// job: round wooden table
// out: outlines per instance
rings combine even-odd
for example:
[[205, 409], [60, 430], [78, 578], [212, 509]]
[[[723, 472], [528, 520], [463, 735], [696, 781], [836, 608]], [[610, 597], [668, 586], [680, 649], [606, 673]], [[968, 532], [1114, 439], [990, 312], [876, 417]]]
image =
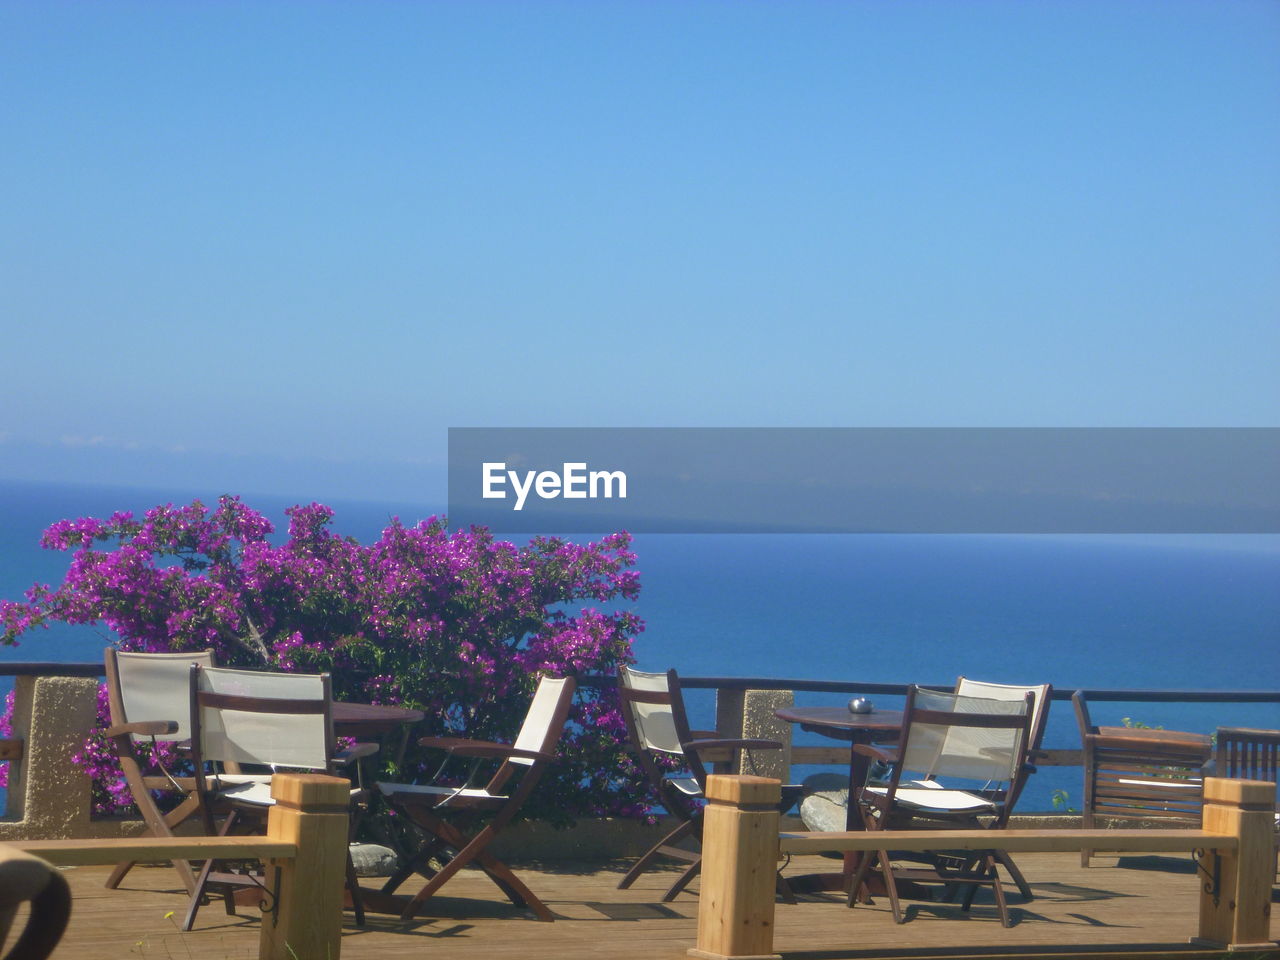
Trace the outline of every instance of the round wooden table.
[[790, 707], [776, 709], [775, 715], [780, 719], [799, 725], [803, 730], [831, 738], [850, 742], [849, 787], [847, 817], [847, 830], [862, 830], [861, 820], [856, 811], [856, 801], [866, 780], [871, 760], [854, 749], [855, 745], [894, 741], [898, 738], [903, 716], [902, 711], [877, 709], [868, 713], [856, 714], [843, 707]]
[[423, 719], [425, 715], [421, 710], [392, 705], [365, 704], [334, 701], [332, 705], [332, 718], [336, 735], [358, 739], [362, 737], [382, 737], [403, 725], [415, 723]]
[[[780, 719], [799, 725], [803, 730], [850, 743], [849, 783], [846, 813], [846, 830], [861, 832], [864, 828], [857, 804], [870, 767], [870, 758], [856, 751], [857, 744], [883, 743], [898, 740], [903, 716], [902, 711], [878, 709], [862, 714], [851, 713], [846, 707], [793, 707], [778, 708], [774, 714]], [[791, 883], [798, 890], [847, 890], [857, 867], [857, 854], [845, 854], [844, 872], [837, 874], [820, 874], [794, 878]]]

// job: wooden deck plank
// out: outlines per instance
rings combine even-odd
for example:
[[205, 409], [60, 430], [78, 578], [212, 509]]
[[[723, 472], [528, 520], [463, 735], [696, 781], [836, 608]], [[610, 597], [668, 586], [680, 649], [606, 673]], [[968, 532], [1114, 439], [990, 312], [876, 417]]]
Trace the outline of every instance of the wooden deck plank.
[[[896, 925], [884, 901], [849, 909], [833, 895], [817, 895], [796, 905], [778, 904], [776, 946], [788, 960], [925, 960], [974, 960], [985, 957], [1090, 960], [1167, 956], [1197, 960], [1222, 954], [1190, 948], [1186, 941], [1195, 933], [1199, 884], [1189, 857], [1100, 857], [1092, 868], [1081, 868], [1075, 853], [1025, 853], [1017, 858], [1038, 898], [1026, 905], [1012, 892], [1013, 929], [1001, 928], [985, 890], [968, 918], [952, 904], [909, 902], [909, 923]], [[559, 919], [543, 924], [505, 902], [482, 873], [466, 869], [429, 904], [427, 915], [407, 925], [390, 916], [371, 916], [365, 930], [355, 928], [348, 913], [343, 932], [343, 960], [402, 960], [429, 957], [435, 960], [550, 960], [606, 957], [621, 960], [682, 960], [695, 939], [697, 897], [685, 894], [669, 905], [659, 901], [672, 876], [664, 872], [647, 873], [628, 891], [615, 889], [626, 863], [600, 865], [554, 864], [515, 867]], [[56, 960], [104, 960], [139, 957], [161, 960], [251, 960], [257, 956], [259, 923], [256, 910], [242, 909], [242, 917], [227, 917], [217, 902], [201, 911], [194, 932], [184, 935], [176, 928], [186, 901], [170, 868], [137, 867], [116, 892], [101, 887], [109, 867], [85, 866], [66, 870], [76, 899], [70, 928]], [[797, 855], [785, 869], [788, 875], [832, 870], [835, 860]]]

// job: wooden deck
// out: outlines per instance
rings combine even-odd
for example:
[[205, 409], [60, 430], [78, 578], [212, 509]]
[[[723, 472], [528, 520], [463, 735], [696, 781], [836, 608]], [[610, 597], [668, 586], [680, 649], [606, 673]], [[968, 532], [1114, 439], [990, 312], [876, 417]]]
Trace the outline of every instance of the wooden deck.
[[[1018, 858], [1038, 898], [1026, 905], [1012, 892], [1014, 928], [1001, 928], [985, 891], [967, 919], [955, 905], [912, 902], [908, 924], [895, 926], [884, 901], [850, 910], [828, 895], [814, 895], [795, 905], [777, 904], [776, 945], [784, 957], [811, 960], [891, 958], [1052, 957], [1091, 958], [1149, 956], [1209, 957], [1223, 955], [1187, 946], [1196, 926], [1198, 884], [1190, 858], [1100, 856], [1089, 870], [1079, 867], [1077, 854], [1021, 854]], [[407, 925], [392, 917], [371, 915], [365, 930], [355, 929], [347, 913], [342, 954], [345, 960], [395, 960], [408, 957], [470, 960], [602, 957], [635, 960], [683, 958], [695, 937], [697, 898], [686, 893], [669, 905], [659, 900], [672, 875], [650, 872], [626, 892], [615, 889], [626, 863], [574, 864], [515, 865], [518, 871], [556, 914], [556, 923], [540, 923], [504, 902], [482, 873], [464, 870], [428, 908], [429, 915]], [[242, 909], [243, 917], [228, 917], [217, 903], [203, 909], [191, 934], [176, 929], [186, 899], [177, 890], [173, 870], [160, 867], [137, 867], [117, 892], [102, 888], [108, 867], [86, 866], [66, 870], [76, 899], [71, 925], [55, 957], [64, 960], [122, 960], [139, 957], [166, 960], [250, 960], [257, 957], [259, 926], [256, 909]], [[809, 856], [794, 859], [785, 873], [829, 872], [833, 861]], [[1238, 957], [1280, 957], [1280, 950], [1237, 953]], [[1272, 937], [1280, 935], [1280, 924], [1273, 920]]]

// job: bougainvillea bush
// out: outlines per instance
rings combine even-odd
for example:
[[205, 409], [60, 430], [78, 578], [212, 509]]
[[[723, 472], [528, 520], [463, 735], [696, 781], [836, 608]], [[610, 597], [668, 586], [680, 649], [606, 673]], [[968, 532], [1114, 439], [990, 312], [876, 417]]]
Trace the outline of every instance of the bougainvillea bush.
[[[510, 740], [522, 719], [540, 671], [561, 675], [609, 674], [631, 659], [631, 641], [643, 627], [637, 616], [614, 603], [636, 598], [640, 586], [628, 535], [621, 532], [587, 545], [540, 537], [521, 547], [497, 540], [485, 529], [451, 531], [435, 517], [409, 527], [394, 519], [375, 543], [366, 545], [331, 531], [332, 510], [318, 503], [290, 508], [287, 540], [272, 543], [273, 524], [235, 497], [223, 497], [212, 511], [201, 504], [157, 506], [140, 519], [128, 514], [60, 521], [43, 533], [42, 546], [72, 553], [67, 577], [58, 588], [37, 584], [22, 601], [0, 601], [0, 642], [8, 643], [51, 622], [102, 625], [122, 650], [159, 652], [213, 649], [220, 664], [260, 669], [331, 673], [336, 699], [414, 706], [427, 714], [417, 733]], [[531, 815], [563, 824], [577, 816], [645, 816], [647, 794], [622, 746], [626, 734], [613, 692], [580, 686], [557, 761], [525, 809]], [[107, 742], [92, 736], [78, 760], [93, 774], [97, 812], [124, 812], [130, 802]], [[422, 755], [413, 747], [399, 770], [384, 769], [382, 774], [409, 779], [436, 768], [439, 757]]]

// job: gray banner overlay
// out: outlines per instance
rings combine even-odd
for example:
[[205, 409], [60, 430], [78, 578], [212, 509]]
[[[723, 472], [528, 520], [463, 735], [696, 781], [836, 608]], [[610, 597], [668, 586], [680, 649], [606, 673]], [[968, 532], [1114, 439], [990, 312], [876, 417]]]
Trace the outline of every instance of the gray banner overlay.
[[859, 533], [1280, 533], [1280, 428], [453, 428], [449, 430], [449, 518], [452, 527], [480, 524], [502, 533], [600, 533], [624, 529], [637, 533]]

